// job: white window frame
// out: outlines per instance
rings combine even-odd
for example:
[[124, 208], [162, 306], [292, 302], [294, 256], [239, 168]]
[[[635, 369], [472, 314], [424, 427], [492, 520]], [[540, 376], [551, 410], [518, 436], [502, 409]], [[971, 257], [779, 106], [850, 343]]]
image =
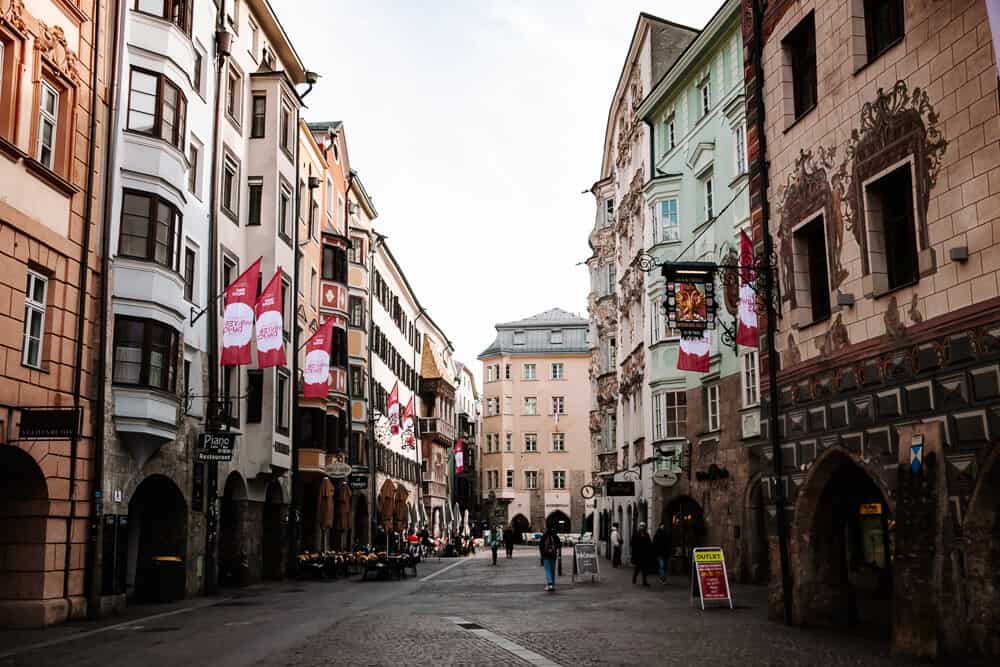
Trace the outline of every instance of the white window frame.
[[522, 368], [524, 380], [537, 380], [537, 368], [536, 364], [532, 363], [525, 363]]
[[[34, 271], [28, 270], [26, 274], [25, 299], [25, 313], [22, 344], [22, 365], [33, 368], [41, 369], [44, 349], [45, 323], [47, 307], [48, 287], [48, 277]], [[30, 342], [36, 338], [30, 334], [32, 324], [36, 316], [38, 321], [37, 354], [34, 360], [29, 358]], [[42, 301], [37, 301], [33, 296], [39, 283], [42, 287]]]
[[552, 470], [552, 490], [566, 490], [567, 475], [565, 470]]
[[610, 197], [604, 200], [604, 226], [614, 225], [615, 207], [614, 197]]
[[[512, 440], [513, 434], [510, 432], [506, 432], [504, 440], [504, 452], [512, 452]], [[496, 445], [499, 452], [499, 440]]]
[[523, 414], [527, 416], [535, 416], [538, 414], [537, 407], [537, 396], [528, 396], [523, 398]]
[[745, 408], [753, 407], [759, 405], [759, 358], [758, 351], [754, 349], [750, 349], [741, 353], [741, 386], [742, 406]]
[[566, 409], [566, 401], [565, 396], [552, 396], [552, 415], [563, 415], [567, 414]]
[[702, 118], [711, 110], [711, 78], [707, 77], [699, 87], [699, 101]]
[[524, 477], [525, 489], [530, 490], [538, 490], [538, 470], [524, 470]]
[[550, 333], [550, 344], [554, 345], [563, 343], [563, 330], [551, 330]]
[[514, 476], [515, 472], [513, 468], [505, 468], [505, 484], [504, 488], [510, 489], [514, 489]]
[[610, 295], [616, 293], [616, 284], [617, 280], [615, 263], [613, 261], [607, 265], [607, 290], [606, 294]]
[[707, 419], [708, 432], [714, 432], [720, 430], [721, 426], [721, 415], [720, 392], [719, 384], [715, 383], [710, 385], [706, 385]]
[[551, 364], [551, 379], [556, 380], [561, 380], [565, 379], [565, 373], [564, 364], [560, 362], [556, 362]]
[[[675, 243], [680, 241], [680, 225], [678, 209], [678, 200], [675, 196], [656, 201], [651, 205], [650, 213], [653, 223], [653, 243]], [[672, 215], [667, 216], [665, 209], [669, 204], [672, 208]], [[667, 222], [669, 216], [671, 223], [668, 229]]]
[[531, 453], [535, 453], [538, 451], [537, 442], [537, 433], [525, 433], [523, 437], [524, 451]]
[[709, 176], [704, 179], [704, 194], [705, 216], [706, 221], [711, 220], [714, 216], [714, 193], [713, 195], [714, 180], [713, 176]]
[[736, 176], [739, 176], [748, 173], [747, 164], [746, 133], [745, 123], [742, 120], [734, 129], [734, 142], [735, 154]]
[[559, 432], [553, 432], [551, 435], [551, 452], [565, 452], [565, 433]]
[[665, 120], [665, 152], [671, 152], [676, 146], [676, 117], [674, 113], [670, 113]]
[[524, 331], [515, 331], [513, 334], [513, 345], [526, 345], [526, 335]]
[[[54, 170], [55, 158], [58, 145], [58, 117], [60, 93], [44, 79], [41, 84], [41, 93], [39, 99], [39, 112], [38, 142], [36, 157], [37, 161], [48, 169]], [[45, 144], [43, 139], [46, 126], [51, 128], [51, 139], [49, 144]], [[52, 106], [51, 112], [46, 107], [46, 92], [51, 96]], [[48, 159], [43, 159], [43, 149], [49, 149]]]

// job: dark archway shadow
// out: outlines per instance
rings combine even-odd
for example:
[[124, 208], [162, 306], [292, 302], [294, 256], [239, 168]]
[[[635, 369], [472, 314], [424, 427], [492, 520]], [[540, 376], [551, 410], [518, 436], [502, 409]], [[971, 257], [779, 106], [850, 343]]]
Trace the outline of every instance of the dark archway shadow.
[[523, 534], [531, 532], [531, 525], [529, 520], [522, 514], [516, 514], [511, 521], [511, 526], [514, 533], [514, 537], [515, 543], [519, 544], [523, 543]]
[[670, 535], [671, 557], [668, 566], [669, 571], [674, 574], [686, 574], [690, 572], [693, 548], [702, 546], [705, 533], [705, 522], [701, 506], [689, 496], [683, 495], [671, 499], [664, 507], [662, 515], [664, 523]]
[[[0, 600], [40, 600], [44, 598], [46, 559], [46, 535], [50, 508], [46, 481], [43, 472], [33, 457], [18, 447], [0, 444], [0, 549], [8, 556], [0, 559]], [[59, 562], [54, 565], [61, 570], [63, 563]]]
[[997, 605], [1000, 598], [1000, 449], [994, 444], [994, 453], [985, 461], [975, 492], [969, 505], [963, 527], [965, 546], [966, 593], [968, 600], [968, 611], [966, 626], [968, 630], [968, 638], [977, 653], [988, 656], [1000, 656], [1000, 610]]
[[262, 576], [266, 579], [274, 580], [283, 578], [284, 550], [285, 524], [282, 519], [285, 511], [282, 488], [279, 482], [273, 481], [268, 484], [263, 511], [262, 558]]
[[173, 481], [164, 475], [156, 474], [148, 477], [137, 487], [129, 504], [129, 529], [127, 589], [133, 599], [144, 601], [167, 601], [184, 597], [187, 547], [187, 507], [182, 493]]
[[247, 493], [246, 484], [239, 472], [233, 471], [227, 477], [220, 505], [218, 548], [219, 552], [219, 584], [223, 586], [241, 586], [247, 584], [246, 577], [248, 568], [247, 557], [243, 544], [243, 530], [247, 508]]

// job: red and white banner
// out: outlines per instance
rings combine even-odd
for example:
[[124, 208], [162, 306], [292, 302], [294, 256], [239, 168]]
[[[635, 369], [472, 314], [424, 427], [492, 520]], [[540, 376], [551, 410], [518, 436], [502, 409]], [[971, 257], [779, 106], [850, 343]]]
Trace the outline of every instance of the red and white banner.
[[403, 411], [402, 418], [402, 446], [405, 448], [415, 448], [414, 423], [414, 398], [412, 395], [406, 407]]
[[754, 255], [752, 243], [745, 231], [741, 231], [740, 274], [738, 321], [736, 341], [738, 345], [757, 348], [759, 344], [759, 337], [758, 318], [756, 308], [756, 295], [753, 284], [755, 277], [752, 267], [754, 263]]
[[258, 362], [258, 368], [262, 369], [286, 365], [283, 329], [283, 307], [281, 285], [281, 271], [279, 266], [273, 277], [262, 291], [256, 303], [256, 338]]
[[303, 396], [307, 398], [326, 398], [329, 390], [330, 365], [332, 338], [333, 318], [329, 318], [322, 322], [319, 328], [307, 342], [303, 376], [304, 383]]
[[456, 441], [454, 448], [455, 474], [461, 474], [464, 470], [464, 448], [462, 440], [460, 439]]
[[387, 401], [386, 410], [392, 434], [395, 435], [400, 432], [400, 412], [398, 392], [398, 380], [388, 396]]
[[677, 369], [704, 373], [709, 371], [710, 367], [709, 361], [711, 342], [711, 333], [706, 328], [702, 338], [687, 338], [682, 336], [680, 340]]
[[259, 258], [224, 290], [224, 319], [222, 337], [222, 351], [220, 363], [222, 366], [247, 365], [251, 363], [251, 353], [250, 344], [252, 333], [256, 295], [261, 259]]

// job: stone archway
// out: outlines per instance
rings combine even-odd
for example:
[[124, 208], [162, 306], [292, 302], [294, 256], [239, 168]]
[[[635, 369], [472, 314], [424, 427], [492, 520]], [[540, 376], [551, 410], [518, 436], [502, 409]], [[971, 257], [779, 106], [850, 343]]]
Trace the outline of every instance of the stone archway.
[[140, 600], [164, 600], [184, 598], [186, 573], [185, 572], [187, 548], [187, 506], [181, 491], [171, 479], [162, 474], [148, 476], [136, 489], [129, 504], [129, 525], [127, 580], [127, 591], [134, 598]]
[[570, 517], [560, 510], [555, 510], [546, 517], [546, 529], [553, 528], [558, 532], [563, 533], [567, 533], [572, 532], [572, 525]]
[[[39, 465], [31, 455], [16, 446], [0, 445], [0, 548], [7, 557], [0, 560], [0, 604], [4, 609], [2, 616], [6, 627], [42, 626], [50, 622], [44, 609], [46, 566], [63, 568], [62, 560], [52, 564], [52, 559], [46, 557], [46, 539], [50, 508], [46, 479]], [[61, 571], [58, 579], [61, 586]]]
[[770, 580], [770, 558], [768, 538], [768, 514], [763, 492], [762, 476], [758, 473], [749, 481], [744, 498], [745, 524], [746, 528], [745, 537], [744, 562], [742, 566], [741, 580], [746, 583], [767, 584]]
[[963, 528], [963, 537], [965, 544], [966, 593], [968, 602], [968, 612], [966, 622], [969, 640], [981, 655], [1000, 656], [1000, 612], [997, 608], [997, 601], [1000, 596], [1000, 449], [996, 449], [986, 462], [980, 475], [976, 490], [969, 505]]
[[519, 544], [523, 542], [523, 534], [531, 532], [531, 525], [529, 520], [522, 514], [516, 514], [511, 521], [511, 527], [514, 532], [515, 543]]
[[814, 463], [796, 501], [791, 544], [793, 570], [796, 574], [793, 611], [797, 622], [806, 625], [831, 625], [838, 626], [863, 624], [867, 629], [889, 633], [892, 609], [892, 575], [889, 528], [892, 510], [884, 490], [846, 451], [835, 448], [826, 451]]
[[670, 533], [671, 557], [669, 563], [669, 570], [673, 573], [686, 573], [690, 571], [693, 548], [704, 546], [705, 525], [703, 511], [700, 505], [689, 496], [684, 495], [675, 497], [666, 504], [662, 514], [664, 523]]
[[267, 486], [263, 511], [262, 550], [262, 576], [266, 579], [281, 579], [283, 574], [285, 525], [282, 519], [285, 511], [282, 486], [276, 481], [271, 481]]
[[247, 583], [246, 578], [249, 564], [244, 542], [244, 526], [248, 509], [247, 489], [246, 483], [239, 472], [233, 471], [227, 477], [220, 505], [218, 546], [219, 552], [219, 585], [243, 586]]

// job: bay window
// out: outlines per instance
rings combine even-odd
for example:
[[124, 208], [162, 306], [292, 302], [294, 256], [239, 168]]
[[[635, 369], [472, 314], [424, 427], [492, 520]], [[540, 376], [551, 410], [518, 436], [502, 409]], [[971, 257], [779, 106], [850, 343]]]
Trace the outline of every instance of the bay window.
[[115, 318], [114, 343], [114, 359], [113, 382], [117, 384], [142, 386], [171, 392], [175, 392], [178, 339], [178, 333], [171, 328], [153, 320], [121, 316]]
[[130, 78], [127, 129], [134, 132], [160, 138], [183, 151], [186, 113], [186, 99], [178, 87], [169, 81], [164, 75], [132, 67]]
[[137, 191], [126, 190], [123, 195], [121, 227], [119, 242], [119, 256], [151, 261], [172, 270], [179, 270], [178, 261], [178, 241], [182, 219], [176, 208], [156, 195]]
[[191, 22], [191, 11], [194, 0], [135, 0], [133, 7], [137, 12], [161, 18], [172, 23], [185, 33], [190, 34]]

